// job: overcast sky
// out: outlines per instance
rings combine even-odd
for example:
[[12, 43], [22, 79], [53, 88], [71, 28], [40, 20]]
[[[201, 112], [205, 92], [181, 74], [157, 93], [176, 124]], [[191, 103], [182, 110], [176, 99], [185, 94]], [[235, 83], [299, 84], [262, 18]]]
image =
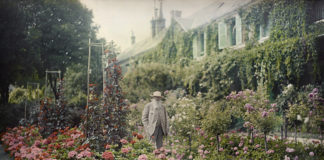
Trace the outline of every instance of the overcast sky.
[[[121, 48], [123, 50], [130, 46], [131, 42], [130, 38], [131, 34], [131, 31], [133, 31], [136, 37], [136, 42], [143, 40], [151, 36], [150, 21], [153, 16], [154, 0], [80, 0], [83, 4], [93, 12], [94, 20], [95, 23], [100, 26], [98, 36], [99, 38], [104, 37], [107, 41], [114, 40]], [[169, 26], [170, 22], [170, 11], [175, 9], [182, 11], [182, 17], [186, 17], [189, 16], [198, 10], [210, 4], [213, 0], [163, 0], [163, 14], [166, 19], [166, 25]], [[159, 1], [157, 0], [156, 1], [157, 6], [159, 6]]]

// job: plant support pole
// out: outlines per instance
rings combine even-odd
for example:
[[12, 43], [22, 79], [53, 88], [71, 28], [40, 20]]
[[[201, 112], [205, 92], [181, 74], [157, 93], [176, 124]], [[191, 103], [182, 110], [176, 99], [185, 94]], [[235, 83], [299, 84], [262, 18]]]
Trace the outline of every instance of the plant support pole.
[[90, 65], [91, 51], [91, 40], [89, 37], [89, 47], [88, 62], [87, 77], [87, 107], [88, 109], [89, 99], [89, 79]]
[[102, 74], [103, 78], [102, 76], [103, 83], [102, 96], [102, 100], [104, 97], [104, 92], [105, 86], [105, 82], [104, 79], [105, 81], [104, 75], [105, 77], [105, 64], [104, 66], [105, 62], [104, 63], [105, 59], [104, 48], [103, 43], [101, 43], [102, 51]]

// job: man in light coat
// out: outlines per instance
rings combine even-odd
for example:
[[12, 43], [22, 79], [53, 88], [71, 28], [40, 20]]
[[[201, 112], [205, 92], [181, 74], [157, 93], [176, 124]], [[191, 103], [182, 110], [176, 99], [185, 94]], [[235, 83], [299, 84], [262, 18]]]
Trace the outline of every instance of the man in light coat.
[[142, 113], [142, 120], [145, 130], [151, 141], [151, 142], [155, 143], [157, 149], [161, 148], [163, 145], [163, 136], [167, 136], [169, 127], [168, 120], [168, 116], [165, 108], [162, 104], [161, 100], [162, 96], [161, 97], [161, 92], [157, 91], [155, 92], [154, 92], [152, 96], [153, 98], [151, 102], [145, 105], [144, 109]]

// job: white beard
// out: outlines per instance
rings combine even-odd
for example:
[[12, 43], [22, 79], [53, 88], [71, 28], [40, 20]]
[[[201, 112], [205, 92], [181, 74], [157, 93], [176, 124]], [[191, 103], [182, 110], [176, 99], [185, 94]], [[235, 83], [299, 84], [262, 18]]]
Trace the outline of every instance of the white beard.
[[154, 99], [152, 100], [154, 108], [159, 108], [163, 105], [161, 105], [161, 101], [159, 100]]

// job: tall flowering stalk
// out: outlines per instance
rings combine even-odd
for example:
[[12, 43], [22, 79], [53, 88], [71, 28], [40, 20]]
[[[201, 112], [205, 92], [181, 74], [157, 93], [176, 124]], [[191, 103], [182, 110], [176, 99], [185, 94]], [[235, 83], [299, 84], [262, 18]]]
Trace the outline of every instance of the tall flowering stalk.
[[121, 145], [119, 140], [127, 135], [126, 126], [126, 118], [128, 111], [119, 82], [121, 80], [122, 76], [121, 77], [122, 72], [121, 68], [118, 64], [115, 53], [111, 53], [108, 57], [108, 66], [109, 67], [105, 68], [107, 79], [104, 83], [105, 83], [104, 94], [102, 103], [100, 105], [97, 96], [94, 91], [95, 84], [91, 84], [90, 87], [91, 94], [89, 100], [89, 106], [86, 106], [86, 112], [82, 126], [83, 126], [83, 130], [87, 137], [87, 139], [90, 143], [92, 148], [100, 151], [104, 149], [105, 144], [117, 144]]
[[267, 137], [268, 133], [274, 129], [277, 124], [279, 124], [280, 121], [276, 115], [277, 107], [276, 109], [276, 104], [270, 104], [270, 103], [267, 96], [262, 88], [260, 88], [253, 97], [253, 100], [249, 103], [253, 103], [254, 108], [250, 113], [247, 109], [246, 119], [249, 119], [252, 124], [260, 131], [263, 132], [264, 136], [265, 151], [267, 151], [268, 147], [267, 146]]
[[103, 122], [103, 129], [105, 133], [104, 136], [106, 143], [119, 143], [121, 139], [127, 135], [126, 124], [126, 117], [129, 111], [126, 105], [123, 94], [122, 90], [119, 83], [122, 78], [122, 71], [114, 54], [110, 54], [108, 57], [108, 67], [104, 70], [106, 70], [107, 81], [105, 82], [104, 97], [103, 113], [104, 117]]
[[203, 129], [215, 135], [216, 135], [217, 149], [218, 150], [220, 149], [219, 138], [221, 134], [225, 133], [228, 129], [228, 128], [232, 121], [231, 120], [231, 114], [229, 108], [225, 108], [223, 107], [224, 101], [222, 101], [218, 103], [214, 103], [210, 104], [211, 107], [206, 117], [203, 121], [202, 123], [203, 127]]
[[251, 122], [250, 118], [248, 115], [254, 111], [255, 111], [255, 103], [257, 102], [256, 97], [257, 96], [255, 92], [251, 90], [247, 89], [247, 90], [237, 92], [233, 92], [225, 98], [228, 100], [229, 106], [233, 107], [232, 108], [232, 113], [235, 117], [244, 119], [245, 123], [244, 122], [244, 127], [247, 128], [248, 131], [251, 138], [252, 143], [254, 143], [254, 136], [253, 136], [255, 125], [252, 123]]
[[66, 106], [65, 108], [66, 103], [64, 95], [64, 81], [60, 80], [58, 85], [58, 89], [56, 97], [58, 97], [56, 100], [55, 105], [51, 104], [50, 103], [50, 99], [46, 99], [41, 103], [39, 116], [38, 117], [38, 124], [40, 128], [40, 132], [44, 135], [49, 135], [53, 132], [58, 130], [63, 129], [68, 126], [67, 115], [66, 116], [67, 110]]
[[311, 120], [314, 127], [314, 128], [318, 128], [320, 133], [321, 139], [321, 143], [323, 143], [323, 139], [324, 121], [324, 99], [320, 96], [320, 92], [319, 92], [318, 88], [314, 88], [312, 92], [308, 94], [309, 100], [311, 103], [309, 114], [310, 120]]
[[233, 92], [225, 98], [230, 101], [229, 102], [232, 109], [233, 115], [239, 118], [243, 118], [245, 122], [244, 127], [248, 129], [251, 134], [251, 140], [253, 144], [254, 139], [253, 132], [255, 128], [263, 132], [265, 136], [265, 150], [267, 150], [267, 143], [266, 139], [267, 135], [275, 126], [278, 122], [275, 112], [277, 111], [276, 104], [270, 104], [267, 96], [264, 91], [265, 90], [260, 89], [256, 92], [249, 90], [241, 91], [237, 93]]
[[103, 120], [102, 108], [98, 99], [95, 91], [96, 85], [94, 84], [89, 84], [90, 95], [89, 96], [89, 106], [86, 106], [86, 112], [82, 126], [83, 131], [86, 135], [87, 139], [90, 143], [92, 148], [99, 150], [103, 147], [104, 144], [102, 126]]
[[281, 135], [282, 139], [286, 139], [287, 138], [288, 126], [288, 121], [287, 114], [289, 110], [289, 104], [293, 104], [294, 103], [297, 96], [296, 97], [296, 92], [294, 87], [292, 84], [288, 84], [283, 90], [281, 94], [277, 97], [276, 101], [278, 105], [278, 109], [279, 107], [281, 114], [282, 112], [282, 118], [283, 124], [281, 127]]

